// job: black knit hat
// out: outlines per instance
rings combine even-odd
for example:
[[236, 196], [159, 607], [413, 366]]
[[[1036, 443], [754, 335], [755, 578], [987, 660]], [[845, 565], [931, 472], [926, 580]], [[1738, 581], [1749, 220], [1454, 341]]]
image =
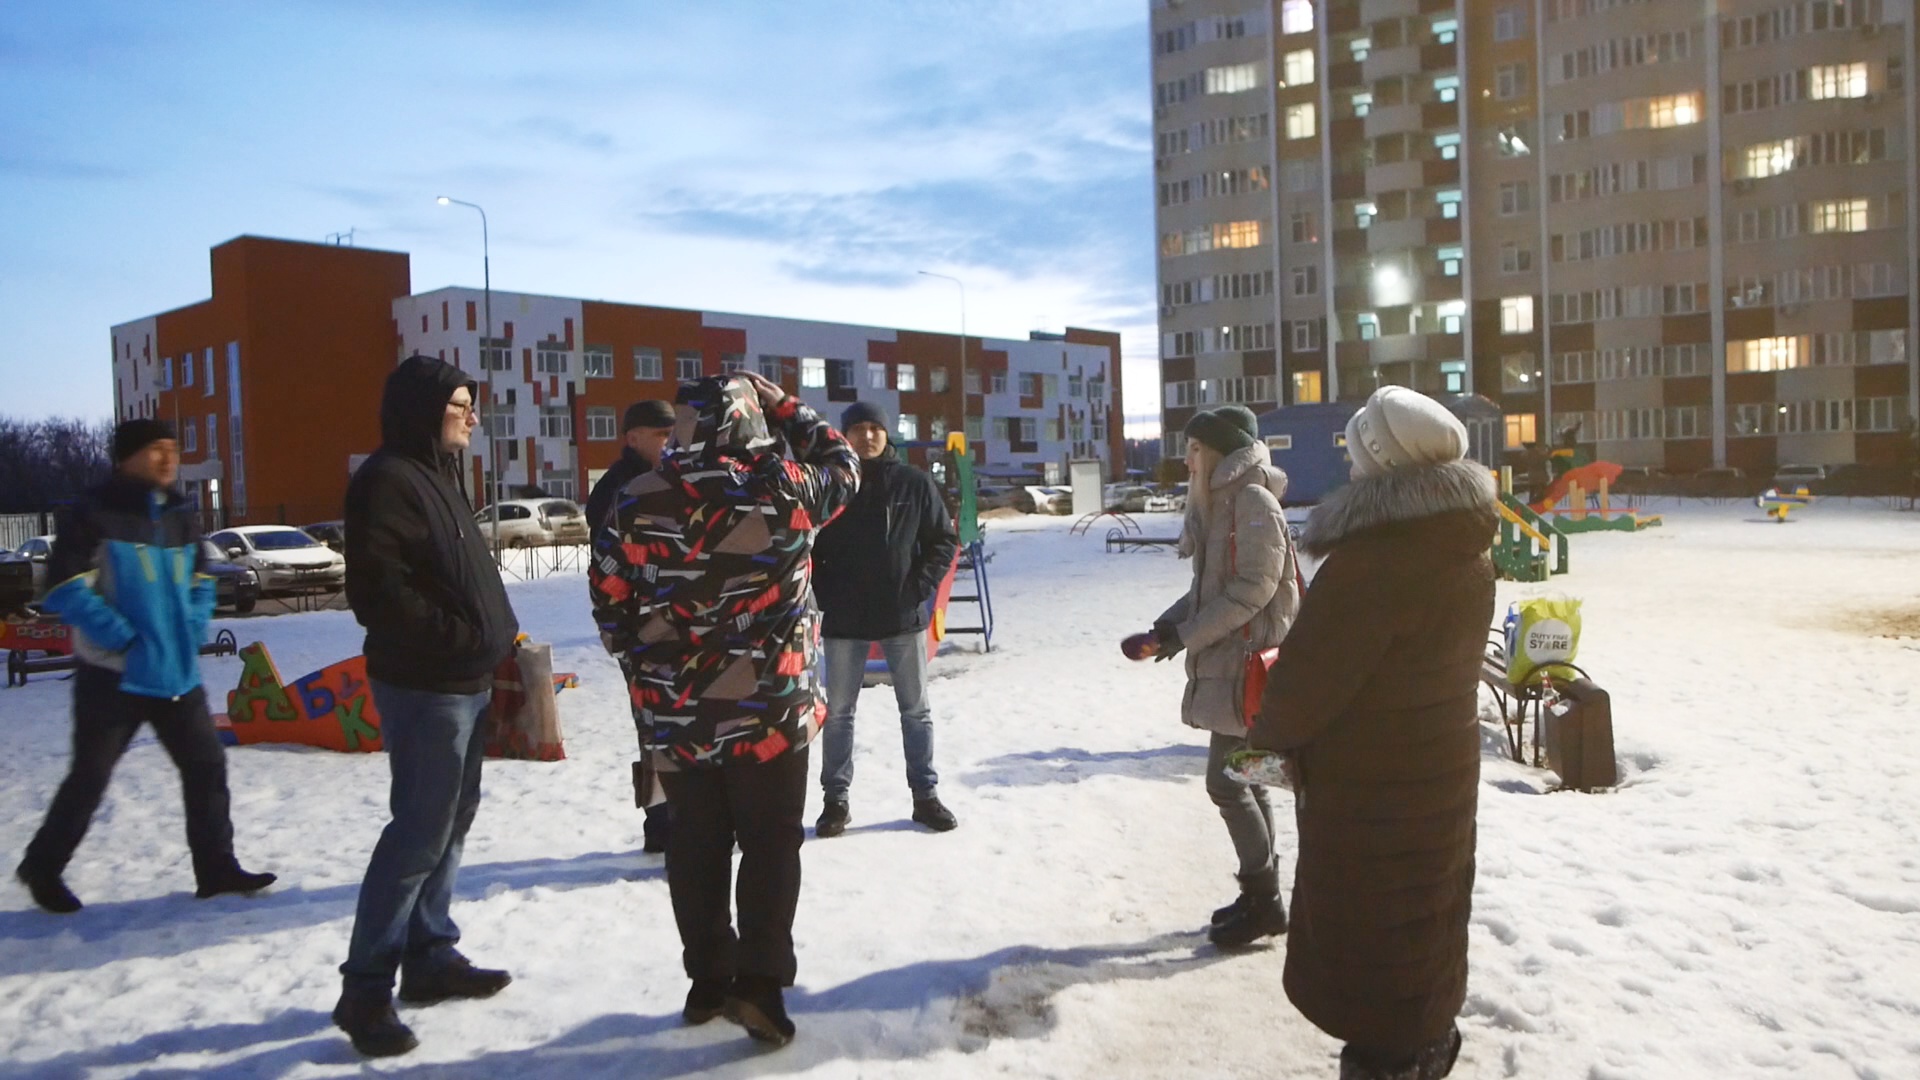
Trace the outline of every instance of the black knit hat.
[[675, 427], [676, 419], [673, 407], [670, 403], [655, 399], [648, 399], [633, 403], [625, 410], [621, 430], [623, 434], [638, 428], [669, 429]]
[[842, 413], [840, 429], [843, 432], [850, 430], [854, 425], [861, 423], [872, 423], [886, 431], [890, 431], [887, 416], [880, 406], [870, 402], [855, 401]]
[[1242, 406], [1226, 405], [1214, 410], [1197, 413], [1186, 425], [1183, 434], [1224, 455], [1252, 446], [1257, 438], [1257, 419], [1251, 411]]
[[111, 450], [112, 462], [117, 465], [156, 441], [177, 439], [172, 426], [163, 421], [150, 418], [137, 418], [122, 422], [113, 430]]

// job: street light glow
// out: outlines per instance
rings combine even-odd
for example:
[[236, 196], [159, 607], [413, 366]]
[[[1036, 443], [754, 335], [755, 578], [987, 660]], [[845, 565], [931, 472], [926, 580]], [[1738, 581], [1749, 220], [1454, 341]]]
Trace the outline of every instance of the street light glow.
[[436, 202], [440, 205], [448, 205], [450, 201], [449, 197], [442, 195], [437, 197]]

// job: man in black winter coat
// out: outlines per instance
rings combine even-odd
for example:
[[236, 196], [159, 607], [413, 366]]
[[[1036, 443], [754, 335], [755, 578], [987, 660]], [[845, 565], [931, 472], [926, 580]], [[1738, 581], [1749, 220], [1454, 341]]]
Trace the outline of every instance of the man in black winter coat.
[[392, 775], [389, 821], [376, 846], [360, 892], [340, 1000], [332, 1016], [363, 1055], [404, 1054], [418, 1042], [393, 1011], [392, 988], [398, 970], [401, 1000], [418, 1004], [492, 995], [512, 981], [506, 972], [475, 968], [455, 947], [461, 934], [448, 913], [465, 839], [479, 804], [484, 728], [495, 669], [513, 650], [519, 628], [495, 564], [458, 481], [458, 463], [475, 427], [475, 383], [445, 362], [419, 355], [406, 358], [387, 379], [381, 406], [382, 445], [353, 476], [346, 497], [346, 592], [355, 617], [367, 630], [363, 651]]
[[870, 650], [877, 644], [888, 666], [900, 714], [907, 778], [914, 804], [912, 819], [938, 832], [954, 829], [958, 822], [937, 796], [932, 722], [926, 696], [928, 603], [953, 565], [959, 544], [954, 524], [931, 476], [902, 462], [889, 443], [887, 415], [872, 403], [856, 402], [844, 410], [842, 429], [861, 461], [860, 490], [843, 514], [819, 532], [814, 551], [814, 587], [823, 622], [828, 714], [822, 738], [825, 806], [815, 825], [818, 838], [839, 835], [850, 821], [849, 792], [853, 774], [854, 716]]
[[[634, 478], [654, 470], [671, 435], [676, 420], [672, 403], [648, 398], [631, 404], [624, 413], [622, 425], [624, 444], [620, 458], [598, 479], [589, 495], [586, 508], [589, 525], [596, 533], [618, 525], [611, 517], [622, 491]], [[663, 853], [667, 850], [670, 818], [669, 804], [663, 800], [644, 807], [643, 852]], [[631, 706], [643, 753], [647, 752], [651, 741], [644, 710], [636, 703]], [[623, 655], [620, 659], [624, 678], [631, 688], [635, 682]]]
[[181, 774], [189, 847], [201, 899], [228, 892], [252, 892], [274, 882], [275, 874], [246, 872], [235, 861], [224, 749], [209, 713], [198, 658], [214, 606], [214, 581], [202, 571], [201, 535], [192, 505], [174, 487], [180, 457], [171, 427], [143, 417], [118, 424], [112, 439], [113, 476], [60, 513], [43, 606], [72, 628], [75, 658], [73, 754], [70, 769], [16, 873], [41, 908], [54, 913], [75, 913], [83, 906], [61, 879], [65, 868], [89, 826], [115, 765], [140, 727], [148, 722]]

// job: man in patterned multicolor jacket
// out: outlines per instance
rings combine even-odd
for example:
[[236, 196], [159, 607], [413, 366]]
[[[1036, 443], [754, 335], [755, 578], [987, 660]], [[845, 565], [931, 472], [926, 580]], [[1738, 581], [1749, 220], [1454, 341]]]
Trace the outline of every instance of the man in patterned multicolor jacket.
[[[617, 495], [610, 528], [597, 532], [589, 587], [604, 645], [631, 670], [633, 700], [651, 730], [650, 749], [675, 821], [666, 855], [668, 880], [690, 988], [682, 1018], [696, 1025], [723, 1014], [763, 1041], [783, 1046], [794, 1035], [781, 992], [796, 976], [791, 927], [797, 904], [810, 745], [826, 712], [816, 681], [818, 630], [810, 585], [812, 534], [846, 506], [859, 487], [859, 462], [846, 440], [810, 409], [758, 375], [741, 373], [682, 384], [676, 399], [675, 440], [656, 470], [636, 477]], [[741, 847], [738, 935], [732, 926], [732, 850]], [[793, 459], [782, 456], [773, 431], [784, 437]]]
[[50, 589], [42, 605], [72, 628], [77, 669], [73, 681], [73, 750], [70, 769], [16, 872], [40, 908], [66, 914], [83, 907], [61, 877], [105, 793], [113, 769], [140, 727], [148, 723], [180, 772], [188, 843], [200, 898], [257, 891], [275, 881], [275, 874], [246, 872], [235, 859], [225, 752], [209, 713], [199, 665], [199, 650], [213, 615], [215, 584], [203, 571], [200, 528], [193, 507], [175, 487], [180, 455], [172, 428], [156, 419], [138, 418], [119, 423], [112, 437], [113, 476], [61, 512], [49, 565]]

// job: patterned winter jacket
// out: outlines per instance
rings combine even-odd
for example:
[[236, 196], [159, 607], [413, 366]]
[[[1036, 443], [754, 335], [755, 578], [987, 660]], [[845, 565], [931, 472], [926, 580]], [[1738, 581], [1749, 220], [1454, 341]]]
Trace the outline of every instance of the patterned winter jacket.
[[[812, 410], [789, 396], [763, 414], [752, 388], [742, 380], [720, 376], [685, 385], [679, 394], [675, 443], [656, 470], [634, 477], [617, 496], [610, 521], [595, 534], [589, 590], [604, 644], [629, 670], [633, 703], [656, 768], [663, 772], [762, 763], [810, 743], [826, 712], [816, 681], [817, 617], [811, 596], [811, 547], [814, 532], [844, 508], [858, 488], [860, 467], [848, 442]], [[768, 421], [782, 432], [795, 460], [774, 452]]]

